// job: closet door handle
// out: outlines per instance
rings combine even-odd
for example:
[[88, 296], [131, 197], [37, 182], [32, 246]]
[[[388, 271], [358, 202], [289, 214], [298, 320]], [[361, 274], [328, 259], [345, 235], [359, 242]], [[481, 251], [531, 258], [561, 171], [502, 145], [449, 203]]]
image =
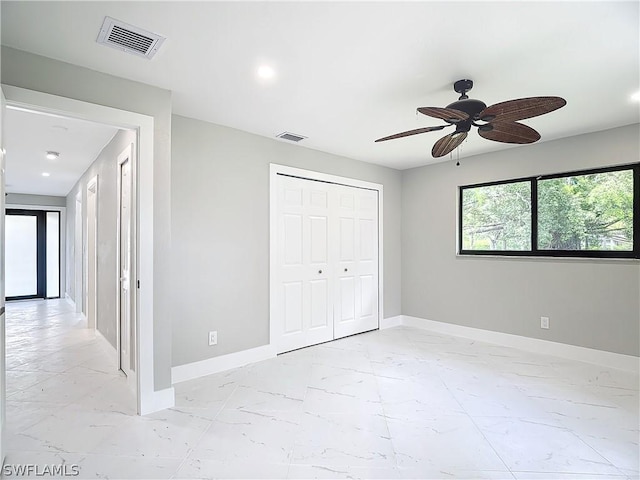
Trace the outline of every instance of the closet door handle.
[[347, 272], [349, 270], [346, 268], [345, 267], [344, 272]]

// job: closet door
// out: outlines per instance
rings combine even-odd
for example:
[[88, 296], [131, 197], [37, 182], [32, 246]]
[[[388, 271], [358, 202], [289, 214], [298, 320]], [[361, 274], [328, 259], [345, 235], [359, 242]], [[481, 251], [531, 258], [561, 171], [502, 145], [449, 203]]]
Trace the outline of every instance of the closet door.
[[276, 285], [278, 290], [275, 314], [280, 320], [280, 330], [277, 343], [279, 353], [327, 341], [333, 339], [332, 292], [330, 285], [332, 274], [329, 261], [330, 215], [332, 208], [330, 195], [331, 184], [278, 175], [278, 262]]
[[336, 249], [336, 271], [334, 314], [334, 339], [375, 329], [379, 327], [378, 318], [378, 191], [335, 185], [335, 190], [337, 211], [334, 217]]

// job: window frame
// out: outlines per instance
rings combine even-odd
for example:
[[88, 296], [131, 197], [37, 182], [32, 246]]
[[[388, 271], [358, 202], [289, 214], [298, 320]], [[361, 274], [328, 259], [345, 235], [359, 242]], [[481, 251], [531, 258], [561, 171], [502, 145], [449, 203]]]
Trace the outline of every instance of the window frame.
[[[607, 258], [640, 259], [640, 162], [620, 165], [534, 176], [464, 185], [458, 187], [458, 243], [457, 254], [463, 256], [500, 256], [533, 257], [591, 258]], [[596, 174], [626, 170], [631, 170], [633, 181], [633, 250], [627, 251], [605, 250], [555, 250], [538, 248], [538, 181]], [[497, 185], [530, 182], [531, 200], [531, 250], [475, 250], [463, 249], [463, 199], [465, 190]]]

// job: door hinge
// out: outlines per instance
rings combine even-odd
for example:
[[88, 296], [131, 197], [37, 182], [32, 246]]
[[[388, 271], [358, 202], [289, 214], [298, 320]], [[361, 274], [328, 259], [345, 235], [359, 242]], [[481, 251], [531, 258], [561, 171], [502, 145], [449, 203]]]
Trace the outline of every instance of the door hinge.
[[137, 280], [137, 287], [139, 290], [140, 286], [140, 282], [141, 281]]

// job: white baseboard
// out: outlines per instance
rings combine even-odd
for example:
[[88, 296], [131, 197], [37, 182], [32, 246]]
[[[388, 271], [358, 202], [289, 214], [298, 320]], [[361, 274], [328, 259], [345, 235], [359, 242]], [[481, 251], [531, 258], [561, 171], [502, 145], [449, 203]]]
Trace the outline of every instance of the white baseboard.
[[82, 311], [78, 311], [77, 306], [74, 300], [70, 297], [68, 293], [65, 292], [65, 296], [64, 298], [73, 308], [75, 312], [80, 314], [82, 319], [86, 321], [87, 321], [87, 319], [85, 315]]
[[397, 315], [397, 316], [386, 318], [381, 320], [380, 323], [379, 327], [381, 330], [398, 326], [401, 326], [403, 321], [403, 316], [401, 315]]
[[146, 415], [175, 406], [175, 391], [173, 387], [170, 387], [165, 389], [153, 392], [153, 394], [140, 407], [140, 415]]
[[640, 373], [640, 358], [633, 356], [566, 344], [516, 335], [435, 321], [410, 316], [402, 315], [401, 325], [428, 330], [449, 335], [462, 337], [543, 354], [600, 365], [616, 369]]
[[[403, 315], [399, 315], [380, 320], [380, 330], [401, 326], [407, 326], [475, 340], [573, 360], [600, 365], [616, 369], [640, 373], [640, 358], [632, 356], [555, 342], [499, 332], [452, 324]], [[171, 368], [172, 384], [178, 383], [217, 373], [275, 357], [276, 351], [271, 344], [178, 366]]]
[[236, 368], [249, 364], [275, 357], [276, 353], [275, 349], [270, 345], [265, 345], [259, 347], [211, 358], [204, 360], [174, 367], [171, 369], [172, 383], [173, 384]]

